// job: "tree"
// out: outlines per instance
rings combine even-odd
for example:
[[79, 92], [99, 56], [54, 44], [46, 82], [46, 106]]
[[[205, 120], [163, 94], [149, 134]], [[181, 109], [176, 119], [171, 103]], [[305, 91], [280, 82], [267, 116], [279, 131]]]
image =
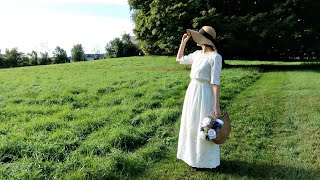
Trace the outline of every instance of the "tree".
[[40, 58], [38, 58], [38, 60], [37, 64], [42, 65], [46, 65], [51, 63], [51, 60], [48, 54], [48, 52], [40, 52]]
[[2, 54], [1, 53], [1, 49], [0, 51], [0, 68], [4, 68], [5, 66], [4, 62], [5, 64], [4, 59], [4, 58]]
[[[231, 57], [239, 56], [249, 58], [262, 58], [260, 59], [279, 57], [284, 57], [294, 53], [298, 55], [302, 55], [308, 52], [310, 54], [319, 54], [319, 49], [320, 25], [317, 23], [320, 16], [320, 2], [312, 0], [286, 0], [282, 1], [270, 0], [239, 1], [221, 0], [212, 1], [208, 0], [185, 0], [179, 1], [169, 0], [165, 1], [155, 0], [128, 0], [132, 14], [132, 18], [135, 24], [134, 32], [138, 40], [139, 45], [143, 52], [147, 54], [172, 55], [176, 53], [183, 33], [185, 33], [187, 28], [198, 29], [205, 25], [210, 25], [214, 27], [217, 33], [218, 51], [224, 54], [223, 57]], [[188, 42], [187, 50], [195, 50], [190, 47]]]
[[19, 63], [20, 60], [21, 62], [21, 59], [22, 53], [18, 51], [18, 49], [16, 48], [14, 48], [10, 50], [8, 49], [5, 50], [4, 59], [4, 67], [18, 67]]
[[131, 39], [130, 35], [125, 33], [124, 35], [123, 33], [121, 40], [120, 38], [116, 38], [112, 40], [107, 44], [105, 48], [106, 50], [106, 57], [112, 57], [110, 58], [121, 57], [134, 56], [139, 54], [139, 50], [137, 46], [131, 41]]
[[33, 66], [38, 64], [38, 56], [37, 52], [33, 50], [32, 52], [28, 54], [29, 58], [29, 63], [32, 67]]
[[132, 11], [132, 18], [135, 23], [135, 27], [134, 32], [139, 42], [138, 41], [139, 46], [145, 54], [164, 55], [172, 55], [176, 53], [177, 47], [180, 43], [182, 34], [185, 32], [186, 28], [192, 28], [192, 19], [198, 14], [200, 9], [206, 7], [198, 7], [199, 0], [191, 1], [184, 0], [179, 2], [171, 0], [166, 1], [152, 0], [141, 1], [137, 0], [128, 0], [129, 4]]
[[29, 58], [26, 54], [22, 53], [21, 52], [20, 57], [18, 61], [18, 66], [20, 67], [25, 66], [29, 66], [30, 65], [29, 60]]
[[123, 53], [123, 44], [121, 40], [119, 39], [121, 38], [115, 38], [115, 39], [111, 41], [107, 44], [105, 48], [106, 50], [106, 57], [112, 58], [121, 57], [121, 56]]
[[122, 36], [122, 40], [124, 48], [123, 51], [123, 56], [134, 56], [139, 54], [139, 48], [132, 42], [131, 37], [129, 34], [124, 33]]
[[74, 45], [71, 51], [72, 61], [76, 62], [80, 61], [84, 61], [86, 60], [85, 55], [83, 48], [81, 44], [77, 44], [75, 45]]
[[69, 62], [69, 59], [67, 55], [66, 51], [58, 46], [57, 46], [54, 51], [53, 54], [52, 62], [53, 64], [64, 63]]
[[24, 53], [20, 52], [19, 52], [17, 48], [13, 48], [10, 50], [11, 49], [6, 49], [4, 54], [2, 55], [0, 52], [0, 68], [16, 67], [27, 66], [29, 65], [29, 58]]

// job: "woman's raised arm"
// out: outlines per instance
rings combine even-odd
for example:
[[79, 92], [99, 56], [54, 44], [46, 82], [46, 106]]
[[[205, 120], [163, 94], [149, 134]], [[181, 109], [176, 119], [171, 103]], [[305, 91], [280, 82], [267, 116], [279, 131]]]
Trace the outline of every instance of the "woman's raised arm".
[[185, 33], [182, 38], [180, 46], [177, 54], [176, 61], [178, 61], [182, 58], [184, 54], [184, 50], [187, 42], [190, 38], [191, 36], [186, 33]]

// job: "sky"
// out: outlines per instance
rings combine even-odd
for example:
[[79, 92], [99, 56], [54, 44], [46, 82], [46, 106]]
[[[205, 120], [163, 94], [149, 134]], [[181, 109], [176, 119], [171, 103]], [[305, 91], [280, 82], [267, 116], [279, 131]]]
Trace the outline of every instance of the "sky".
[[121, 37], [122, 33], [128, 33], [132, 36], [134, 25], [130, 16], [130, 11], [127, 0], [0, 0], [0, 49], [3, 54], [6, 48], [17, 48], [21, 52], [28, 53], [34, 50], [38, 52], [48, 52], [52, 54], [53, 50], [58, 46], [66, 50], [69, 56], [71, 53], [71, 48], [76, 44], [82, 44], [86, 53], [105, 53], [105, 47], [107, 43], [117, 37]]

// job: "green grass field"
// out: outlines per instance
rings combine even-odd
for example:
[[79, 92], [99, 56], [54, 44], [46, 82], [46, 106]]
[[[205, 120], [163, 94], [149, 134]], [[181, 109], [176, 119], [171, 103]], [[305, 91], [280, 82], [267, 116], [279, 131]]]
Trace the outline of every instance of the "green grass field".
[[66, 64], [8, 69], [0, 69], [0, 176], [4, 179], [41, 179], [45, 178], [72, 179], [191, 179], [262, 179], [319, 179], [320, 159], [319, 143], [320, 139], [320, 110], [318, 105], [320, 84], [318, 68], [276, 71], [266, 70], [257, 66], [233, 66], [222, 70], [221, 79], [221, 107], [232, 114], [233, 129], [231, 138], [221, 146], [221, 168], [214, 173], [210, 171], [194, 171], [185, 164], [175, 158], [181, 111], [185, 91], [189, 82], [189, 66], [177, 64], [173, 57], [133, 57]]

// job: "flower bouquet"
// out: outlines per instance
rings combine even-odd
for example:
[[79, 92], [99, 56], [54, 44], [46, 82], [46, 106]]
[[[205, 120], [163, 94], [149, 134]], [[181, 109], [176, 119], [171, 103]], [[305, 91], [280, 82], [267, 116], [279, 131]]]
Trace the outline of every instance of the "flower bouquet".
[[217, 135], [217, 133], [221, 128], [224, 124], [224, 121], [218, 118], [216, 118], [212, 116], [207, 116], [201, 121], [200, 130], [200, 137], [205, 140], [210, 141], [214, 141], [216, 139]]

